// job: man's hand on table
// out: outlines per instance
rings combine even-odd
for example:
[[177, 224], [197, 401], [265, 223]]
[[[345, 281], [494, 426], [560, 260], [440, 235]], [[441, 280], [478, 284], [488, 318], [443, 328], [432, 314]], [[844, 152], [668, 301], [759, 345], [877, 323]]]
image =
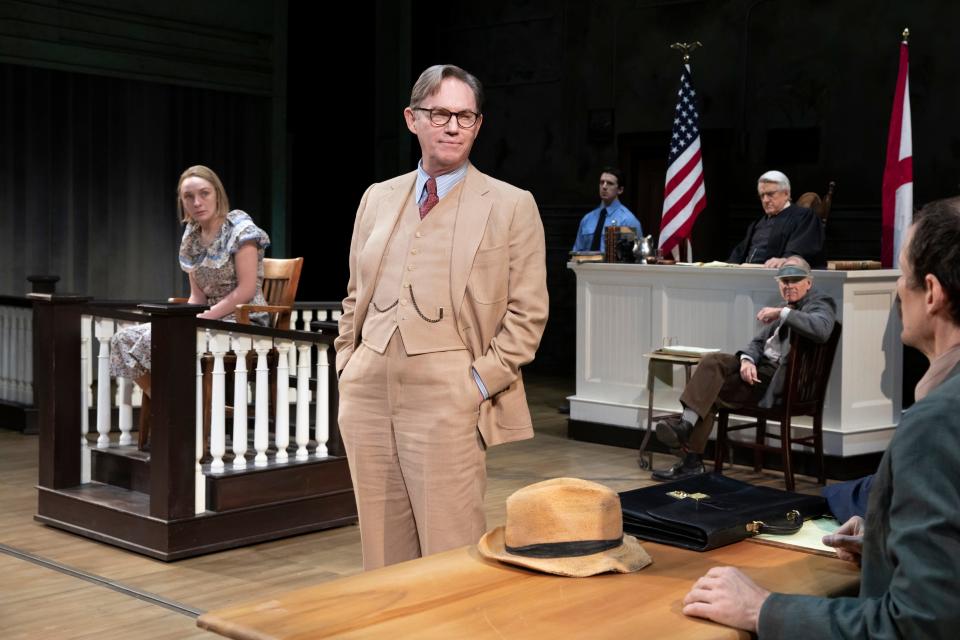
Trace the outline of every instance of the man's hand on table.
[[684, 598], [682, 611], [685, 615], [704, 618], [729, 626], [756, 633], [758, 624], [760, 610], [770, 592], [760, 587], [741, 571], [733, 567], [714, 567], [696, 581], [688, 594]]

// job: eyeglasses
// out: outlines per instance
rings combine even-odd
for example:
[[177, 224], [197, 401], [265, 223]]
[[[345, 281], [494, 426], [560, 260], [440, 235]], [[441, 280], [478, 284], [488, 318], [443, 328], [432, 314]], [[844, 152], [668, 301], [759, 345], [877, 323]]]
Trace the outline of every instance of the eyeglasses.
[[432, 108], [413, 107], [413, 111], [423, 111], [428, 113], [431, 122], [434, 126], [441, 127], [446, 125], [452, 117], [456, 117], [457, 124], [460, 128], [469, 129], [475, 126], [480, 118], [480, 114], [467, 110], [459, 112], [452, 112], [446, 109], [440, 108]]
[[763, 191], [759, 192], [758, 195], [759, 199], [762, 200], [768, 198], [772, 198], [778, 193], [785, 190], [781, 189], [775, 189], [777, 190]]

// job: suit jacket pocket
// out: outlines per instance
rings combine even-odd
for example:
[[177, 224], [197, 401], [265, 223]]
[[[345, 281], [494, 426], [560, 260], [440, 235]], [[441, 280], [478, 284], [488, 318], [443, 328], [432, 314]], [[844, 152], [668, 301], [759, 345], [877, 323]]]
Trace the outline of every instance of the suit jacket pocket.
[[508, 429], [522, 429], [530, 427], [532, 420], [523, 388], [518, 382], [514, 382], [511, 386], [502, 392], [494, 396], [493, 400], [498, 427]]
[[508, 296], [509, 270], [509, 247], [505, 244], [494, 248], [478, 250], [468, 280], [467, 289], [472, 299], [478, 303], [487, 304], [493, 304], [503, 301]]

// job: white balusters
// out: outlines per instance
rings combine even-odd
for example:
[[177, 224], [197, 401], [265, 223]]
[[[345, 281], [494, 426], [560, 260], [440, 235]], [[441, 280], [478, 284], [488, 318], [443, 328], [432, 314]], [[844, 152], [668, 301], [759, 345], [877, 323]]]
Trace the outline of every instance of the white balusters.
[[[128, 378], [117, 377], [117, 385], [116, 404], [118, 408], [118, 415], [120, 434], [119, 444], [123, 446], [132, 444], [132, 438], [131, 434], [132, 428], [132, 390], [134, 386]], [[117, 321], [116, 326], [118, 331], [134, 325], [129, 322]]]
[[0, 399], [29, 405], [33, 403], [32, 364], [32, 309], [9, 306], [0, 306]]
[[81, 318], [80, 332], [81, 336], [81, 360], [80, 364], [81, 372], [81, 413], [80, 417], [81, 447], [81, 484], [89, 483], [91, 478], [91, 453], [87, 436], [89, 429], [89, 418], [91, 371], [90, 364], [92, 350], [91, 339], [91, 317], [84, 314]]
[[110, 391], [111, 381], [109, 373], [109, 341], [114, 332], [114, 323], [113, 319], [98, 318], [95, 322], [95, 335], [99, 343], [97, 389], [97, 430], [99, 434], [96, 447], [101, 448], [108, 447], [110, 442], [109, 435], [111, 427], [111, 404]]
[[229, 335], [218, 332], [211, 332], [209, 343], [209, 347], [214, 359], [212, 377], [210, 452], [212, 457], [211, 472], [219, 473], [224, 470], [223, 456], [225, 452], [225, 377], [224, 356], [229, 347]]
[[132, 428], [132, 391], [133, 383], [128, 379], [120, 377], [117, 379], [119, 400], [118, 401], [120, 437], [118, 442], [122, 446], [129, 445], [133, 442], [131, 434]]
[[300, 460], [308, 458], [309, 426], [309, 405], [310, 397], [309, 386], [311, 343], [297, 343], [297, 350], [299, 354], [297, 370], [296, 417], [296, 441], [297, 447], [296, 458]]
[[315, 437], [317, 441], [317, 447], [315, 452], [317, 457], [327, 457], [328, 453], [326, 444], [329, 438], [329, 401], [328, 386], [329, 364], [327, 356], [328, 345], [324, 343], [317, 343], [317, 395], [316, 406]]
[[[291, 313], [290, 326], [290, 330], [297, 330], [297, 326], [301, 319], [301, 313], [299, 309], [292, 309]], [[304, 330], [308, 330], [306, 327]]]
[[11, 399], [11, 389], [12, 383], [10, 371], [14, 356], [12, 342], [9, 338], [10, 328], [12, 324], [12, 315], [13, 309], [10, 307], [0, 307], [0, 399], [6, 400]]
[[33, 341], [32, 318], [32, 309], [23, 309], [24, 319], [26, 329], [24, 343], [24, 354], [23, 361], [25, 370], [24, 381], [24, 396], [23, 403], [33, 405], [35, 402], [34, 396], [33, 373], [33, 355], [32, 351]]
[[267, 360], [267, 353], [272, 345], [271, 339], [258, 338], [254, 340], [254, 348], [257, 354], [256, 379], [255, 411], [254, 446], [256, 453], [254, 462], [256, 466], [265, 466], [268, 461], [266, 454], [269, 442], [268, 423], [268, 410], [269, 382]]
[[343, 313], [339, 310], [334, 310], [333, 312], [332, 310], [332, 315], [331, 320], [334, 321], [338, 321], [342, 314]]
[[288, 398], [289, 382], [289, 359], [288, 354], [292, 352], [291, 348], [292, 343], [286, 340], [277, 340], [275, 345], [278, 352], [278, 363], [276, 376], [275, 429], [276, 461], [281, 462], [286, 462], [288, 458], [287, 448], [289, 444], [290, 431], [289, 426], [289, 402]]
[[[288, 346], [290, 347], [287, 354], [287, 361], [288, 371], [296, 371], [297, 366], [296, 351], [292, 343]], [[289, 396], [294, 396], [290, 400], [291, 402], [294, 401], [296, 392], [295, 391]], [[291, 323], [291, 328], [293, 325]]]
[[86, 326], [87, 346], [84, 353], [80, 356], [86, 358], [86, 365], [85, 365], [87, 385], [85, 392], [86, 402], [86, 406], [88, 409], [94, 405], [94, 391], [92, 386], [94, 366], [94, 348], [92, 336], [92, 330], [93, 316], [82, 316], [85, 318], [82, 330], [84, 325]]
[[14, 327], [13, 338], [14, 342], [13, 381], [13, 398], [18, 402], [25, 404], [32, 403], [32, 395], [28, 399], [27, 376], [27, 366], [32, 358], [27, 332], [28, 321], [27, 310], [22, 308], [13, 308]]
[[195, 409], [195, 514], [206, 512], [206, 480], [202, 471], [201, 462], [204, 453], [203, 440], [203, 409], [202, 386], [202, 370], [201, 361], [206, 349], [207, 338], [205, 330], [197, 329], [196, 358], [196, 381], [195, 394], [196, 398]]
[[235, 335], [232, 339], [232, 348], [236, 355], [236, 363], [234, 383], [232, 449], [234, 456], [233, 467], [237, 469], [246, 468], [246, 461], [245, 454], [247, 450], [248, 431], [247, 418], [248, 391], [247, 384], [247, 368], [246, 357], [248, 352], [252, 347], [252, 340], [248, 337]]

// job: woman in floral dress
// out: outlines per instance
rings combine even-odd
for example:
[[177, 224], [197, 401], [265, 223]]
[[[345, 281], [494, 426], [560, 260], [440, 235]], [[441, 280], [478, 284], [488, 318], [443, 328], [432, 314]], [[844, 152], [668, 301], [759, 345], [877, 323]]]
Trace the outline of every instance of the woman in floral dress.
[[[230, 210], [227, 196], [219, 177], [209, 168], [199, 165], [185, 169], [178, 182], [177, 197], [178, 212], [185, 227], [179, 253], [179, 265], [188, 274], [190, 285], [190, 303], [210, 305], [209, 309], [199, 314], [198, 318], [234, 321], [235, 307], [240, 304], [266, 304], [262, 291], [264, 250], [271, 244], [268, 235], [256, 225], [248, 214], [240, 210]], [[110, 375], [132, 379], [150, 396], [150, 349], [151, 325], [147, 323], [121, 330], [111, 338], [110, 359]], [[267, 313], [254, 313], [249, 316], [252, 323], [266, 325], [268, 318]]]

